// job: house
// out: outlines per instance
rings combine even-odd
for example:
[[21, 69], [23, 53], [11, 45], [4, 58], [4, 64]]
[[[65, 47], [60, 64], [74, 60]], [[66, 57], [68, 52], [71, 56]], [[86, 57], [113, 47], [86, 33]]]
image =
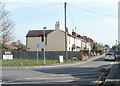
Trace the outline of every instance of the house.
[[[60, 22], [58, 21], [57, 23], [56, 21], [55, 28], [54, 30], [29, 30], [29, 31], [26, 36], [26, 41], [27, 51], [44, 51], [44, 49], [47, 51], [65, 51], [65, 32], [61, 30], [60, 29]], [[81, 38], [83, 37], [78, 34], [75, 33], [77, 32], [72, 31], [72, 34], [68, 33], [68, 28], [67, 31], [67, 38], [66, 36], [67, 44], [67, 51], [79, 51], [85, 48], [82, 47], [85, 47], [85, 44], [81, 44], [83, 43], [81, 42], [86, 43], [82, 41], [85, 40]], [[38, 43], [40, 46], [38, 49], [36, 46]], [[45, 34], [45, 38], [44, 36]]]
[[17, 47], [10, 44], [5, 44], [5, 47], [12, 50], [17, 50], [18, 48]]

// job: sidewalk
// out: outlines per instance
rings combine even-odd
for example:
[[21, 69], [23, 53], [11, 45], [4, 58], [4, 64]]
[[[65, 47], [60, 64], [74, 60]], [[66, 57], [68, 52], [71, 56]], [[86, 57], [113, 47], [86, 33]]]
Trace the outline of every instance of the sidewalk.
[[113, 66], [107, 77], [107, 79], [105, 81], [104, 86], [120, 86], [120, 57], [118, 57], [116, 62]]

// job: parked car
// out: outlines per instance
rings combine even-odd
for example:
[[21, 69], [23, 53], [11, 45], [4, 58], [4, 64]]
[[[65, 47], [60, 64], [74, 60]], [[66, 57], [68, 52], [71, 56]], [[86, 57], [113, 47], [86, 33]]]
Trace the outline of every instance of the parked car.
[[114, 53], [107, 53], [105, 56], [105, 61], [108, 60], [110, 60], [115, 61], [116, 57]]

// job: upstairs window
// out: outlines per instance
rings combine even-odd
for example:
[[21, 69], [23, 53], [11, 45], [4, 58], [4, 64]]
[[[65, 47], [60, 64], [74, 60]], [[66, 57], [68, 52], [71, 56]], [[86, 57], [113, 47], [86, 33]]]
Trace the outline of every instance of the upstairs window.
[[44, 42], [44, 36], [42, 34], [41, 38], [41, 42]]

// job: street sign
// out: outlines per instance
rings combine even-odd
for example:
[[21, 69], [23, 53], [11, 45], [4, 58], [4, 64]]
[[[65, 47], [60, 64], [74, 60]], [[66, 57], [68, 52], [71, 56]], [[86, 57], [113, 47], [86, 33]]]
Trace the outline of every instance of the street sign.
[[13, 52], [9, 51], [5, 51], [4, 53], [5, 55], [9, 55]]
[[3, 59], [6, 60], [11, 59], [9, 60], [13, 59], [13, 55], [11, 51], [5, 51], [3, 55]]
[[11, 59], [9, 60], [13, 59], [13, 55], [3, 55], [3, 58], [4, 60]]
[[36, 44], [36, 48], [40, 48], [40, 44]]

